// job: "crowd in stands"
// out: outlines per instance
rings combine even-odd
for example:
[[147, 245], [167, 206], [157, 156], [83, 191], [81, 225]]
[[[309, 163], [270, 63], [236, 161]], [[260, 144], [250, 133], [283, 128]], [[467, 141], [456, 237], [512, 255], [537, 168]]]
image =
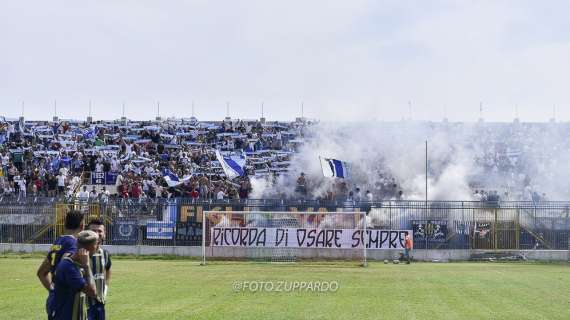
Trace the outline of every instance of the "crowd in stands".
[[[487, 184], [495, 187], [502, 186], [503, 191], [491, 190], [487, 191], [479, 190], [475, 194], [475, 200], [495, 199], [512, 200], [516, 199], [537, 202], [549, 200], [543, 189], [548, 184], [552, 188], [556, 189], [560, 187], [559, 180], [557, 174], [563, 166], [560, 161], [568, 156], [567, 151], [570, 147], [570, 142], [565, 138], [569, 128], [567, 124], [561, 123], [522, 123], [517, 122], [510, 124], [489, 124], [477, 128], [464, 138], [473, 142], [467, 145], [474, 151], [474, 166], [480, 170], [480, 175], [472, 180], [487, 181]], [[562, 193], [567, 193], [569, 190], [558, 190]]]
[[[185, 197], [196, 199], [249, 199], [252, 191], [252, 178], [264, 178], [274, 183], [280, 175], [288, 174], [294, 155], [310, 136], [310, 123], [302, 119], [294, 122], [267, 122], [259, 120], [227, 120], [215, 122], [200, 122], [193, 118], [187, 120], [177, 119], [138, 122], [123, 120], [88, 123], [83, 121], [27, 122], [0, 120], [0, 198], [58, 197], [105, 200], [114, 197], [133, 199]], [[457, 146], [471, 153], [475, 170], [469, 181], [473, 191], [472, 200], [483, 201], [518, 200], [547, 201], [548, 197], [534, 181], [557, 181], [556, 173], [564, 166], [561, 162], [570, 149], [570, 143], [565, 137], [568, 127], [563, 124], [492, 124], [476, 125], [427, 123], [420, 127], [429, 136], [446, 135], [451, 150], [437, 159], [442, 165], [451, 160]], [[375, 159], [374, 178], [366, 177], [367, 182], [336, 179], [328, 190], [317, 195], [313, 192], [317, 185], [303, 173], [291, 172], [291, 178], [297, 177], [293, 197], [307, 199], [365, 201], [406, 199], [406, 192], [401, 185], [387, 170], [380, 159]], [[216, 155], [218, 151], [227, 155], [246, 155], [245, 174], [229, 180]], [[182, 181], [174, 186], [165, 181], [166, 170]], [[438, 173], [430, 166], [430, 176], [438, 177]], [[92, 183], [100, 176], [106, 183]], [[388, 136], [390, 125], [384, 124]], [[88, 189], [81, 186], [99, 184]], [[399, 130], [398, 124], [393, 124], [395, 131]]]
[[[105, 200], [113, 196], [132, 199], [181, 197], [190, 197], [194, 199], [247, 199], [251, 190], [250, 177], [276, 177], [288, 171], [291, 156], [302, 142], [304, 131], [309, 122], [302, 120], [286, 123], [255, 120], [226, 120], [219, 122], [200, 122], [192, 118], [188, 120], [176, 120], [144, 122], [121, 121], [88, 123], [75, 121], [35, 122], [3, 121], [0, 125], [0, 151], [1, 159], [0, 182], [0, 197], [22, 198], [39, 196]], [[247, 163], [244, 176], [229, 180], [216, 157], [216, 149], [225, 154], [247, 154]], [[89, 189], [83, 184], [91, 184], [93, 176], [114, 177], [114, 184]], [[184, 181], [175, 186], [168, 185], [163, 178], [166, 170]]]
[[[373, 188], [363, 190], [357, 185], [350, 184], [344, 179], [335, 179], [331, 188], [328, 189], [324, 197], [319, 197], [318, 200], [334, 201], [363, 202], [371, 202], [381, 200], [405, 200], [403, 192], [400, 187], [396, 182], [395, 178], [382, 178], [372, 186]], [[297, 179], [296, 192], [296, 196], [299, 198], [306, 198], [310, 187], [306, 177], [304, 173], [301, 173]]]

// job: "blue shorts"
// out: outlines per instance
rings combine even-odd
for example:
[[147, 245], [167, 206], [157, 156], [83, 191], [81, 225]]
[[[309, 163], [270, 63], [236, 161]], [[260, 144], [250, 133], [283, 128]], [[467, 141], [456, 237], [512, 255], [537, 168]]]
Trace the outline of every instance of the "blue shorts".
[[48, 299], [47, 297], [46, 304], [46, 311], [48, 315], [48, 319], [53, 319], [53, 313], [52, 315], [53, 308], [53, 304], [55, 299], [54, 290], [49, 290]]
[[87, 315], [87, 319], [90, 320], [105, 320], [105, 308], [104, 310], [105, 305], [103, 304], [98, 303], [94, 305], [93, 305], [88, 308]]

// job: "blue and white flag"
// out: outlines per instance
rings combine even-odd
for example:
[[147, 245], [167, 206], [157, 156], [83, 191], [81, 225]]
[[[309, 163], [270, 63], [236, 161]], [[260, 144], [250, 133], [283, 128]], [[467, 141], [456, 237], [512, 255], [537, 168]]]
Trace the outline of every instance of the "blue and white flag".
[[192, 177], [188, 176], [181, 179], [169, 169], [165, 169], [163, 172], [163, 177], [169, 187], [175, 187], [190, 179]]
[[319, 157], [320, 159], [322, 171], [325, 177], [329, 177], [348, 178], [348, 167], [347, 163], [336, 159], [331, 159]]
[[87, 140], [95, 138], [97, 132], [95, 127], [91, 127], [86, 129], [82, 132], [84, 139], [88, 139]]
[[218, 161], [219, 161], [224, 172], [229, 179], [233, 179], [239, 176], [244, 176], [245, 172], [246, 158], [244, 154], [240, 155], [222, 156], [219, 150], [216, 150], [216, 157]]
[[176, 223], [165, 222], [147, 221], [146, 235], [147, 239], [162, 239], [166, 240], [169, 239], [173, 239], [176, 227]]

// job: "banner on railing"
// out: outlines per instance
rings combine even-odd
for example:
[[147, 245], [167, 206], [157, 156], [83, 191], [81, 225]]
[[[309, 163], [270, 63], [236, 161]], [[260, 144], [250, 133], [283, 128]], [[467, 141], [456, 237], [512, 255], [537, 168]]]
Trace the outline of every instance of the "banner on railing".
[[175, 234], [177, 217], [178, 215], [178, 207], [175, 200], [169, 201], [163, 206], [162, 211], [162, 220], [151, 220], [147, 221], [146, 228], [146, 239], [173, 239]]
[[146, 239], [162, 239], [166, 240], [173, 239], [175, 230], [175, 223], [168, 222], [154, 221], [148, 221], [146, 231]]
[[112, 172], [97, 172], [93, 171], [92, 173], [91, 171], [91, 184], [96, 185], [115, 185], [117, 179], [118, 173]]
[[435, 242], [442, 243], [447, 241], [448, 230], [447, 227], [447, 220], [413, 220], [412, 223], [413, 229], [413, 233], [414, 241], [418, 242], [419, 241]]
[[326, 229], [304, 228], [234, 228], [214, 227], [210, 229], [211, 233], [210, 246], [266, 247], [303, 248], [332, 248], [347, 249], [362, 248], [364, 243], [371, 249], [403, 249], [406, 234], [411, 234], [411, 230], [367, 230], [367, 234], [365, 238], [362, 229]]
[[491, 222], [480, 221], [476, 221], [474, 224], [473, 231], [474, 237], [480, 239], [490, 239], [492, 224]]
[[132, 245], [136, 244], [138, 237], [138, 222], [135, 220], [119, 220], [114, 223], [113, 228], [113, 239], [112, 237], [113, 242], [119, 244]]
[[46, 225], [52, 223], [54, 219], [52, 215], [38, 214], [0, 214], [0, 225]]

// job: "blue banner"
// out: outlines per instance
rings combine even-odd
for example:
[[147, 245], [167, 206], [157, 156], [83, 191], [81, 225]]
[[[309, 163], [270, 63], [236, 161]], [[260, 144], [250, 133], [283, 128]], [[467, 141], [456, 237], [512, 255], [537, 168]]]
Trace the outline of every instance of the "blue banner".
[[92, 173], [91, 171], [91, 184], [96, 185], [115, 185], [118, 174], [119, 173], [111, 172], [97, 172], [93, 171]]
[[113, 244], [119, 244], [132, 245], [136, 244], [138, 237], [138, 222], [135, 220], [117, 220], [113, 225], [112, 240]]

